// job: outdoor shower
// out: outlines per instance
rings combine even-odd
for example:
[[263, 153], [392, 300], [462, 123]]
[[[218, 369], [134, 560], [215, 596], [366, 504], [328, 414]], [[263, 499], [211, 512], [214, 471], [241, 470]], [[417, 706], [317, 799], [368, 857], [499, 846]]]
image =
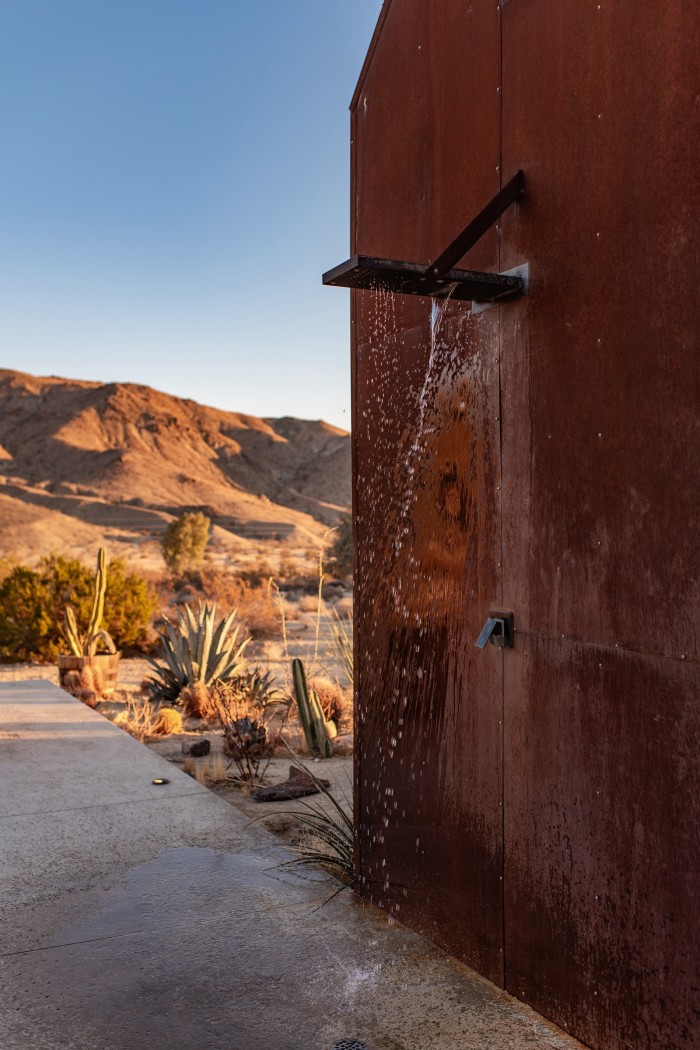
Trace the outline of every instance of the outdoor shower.
[[508, 206], [518, 200], [524, 189], [524, 174], [520, 169], [511, 179], [436, 259], [433, 263], [426, 265], [357, 255], [323, 274], [323, 284], [372, 291], [381, 286], [395, 293], [447, 298], [480, 303], [500, 303], [520, 298], [525, 292], [525, 279], [522, 273], [502, 274], [454, 269], [455, 265], [499, 218]]

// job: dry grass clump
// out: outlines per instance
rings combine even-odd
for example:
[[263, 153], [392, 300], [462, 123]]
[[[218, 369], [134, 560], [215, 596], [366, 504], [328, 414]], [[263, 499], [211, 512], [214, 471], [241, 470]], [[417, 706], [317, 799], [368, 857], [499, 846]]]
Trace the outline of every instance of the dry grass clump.
[[141, 742], [147, 737], [153, 735], [154, 727], [158, 714], [150, 701], [144, 698], [128, 697], [126, 711], [118, 713], [113, 724], [117, 725]]
[[326, 676], [316, 675], [310, 681], [310, 688], [316, 692], [319, 697], [325, 720], [334, 722], [339, 734], [345, 734], [353, 731], [354, 722], [352, 697], [334, 680]]
[[184, 716], [211, 721], [216, 718], [216, 711], [211, 699], [210, 689], [202, 683], [197, 683], [192, 686], [183, 688], [178, 699], [182, 703]]
[[317, 595], [305, 594], [300, 597], [297, 603], [298, 609], [303, 612], [317, 614], [319, 604]]
[[205, 760], [198, 760], [191, 756], [187, 756], [184, 763], [183, 768], [184, 772], [191, 776], [204, 786], [206, 786], [206, 765]]
[[231, 780], [228, 769], [229, 765], [223, 753], [218, 751], [210, 753], [207, 757], [198, 759], [189, 755], [185, 758], [183, 770], [203, 785], [214, 783], [223, 783]]
[[[296, 758], [293, 763], [315, 784], [328, 809], [315, 797], [300, 800], [300, 809], [293, 811], [286, 810], [284, 816], [289, 820], [294, 820], [301, 832], [294, 848], [295, 858], [281, 863], [278, 867], [320, 866], [346, 885], [352, 885], [354, 881], [354, 831], [351, 805], [349, 799], [342, 790], [343, 802], [336, 800], [327, 782], [317, 778], [312, 769]], [[265, 820], [279, 818], [282, 814], [272, 812], [257, 819]]]
[[223, 753], [217, 751], [207, 756], [205, 774], [208, 781], [214, 783], [226, 782], [230, 779], [228, 769], [228, 763]]
[[333, 607], [333, 612], [335, 616], [341, 619], [346, 619], [351, 620], [353, 613], [353, 597], [346, 595], [337, 600]]

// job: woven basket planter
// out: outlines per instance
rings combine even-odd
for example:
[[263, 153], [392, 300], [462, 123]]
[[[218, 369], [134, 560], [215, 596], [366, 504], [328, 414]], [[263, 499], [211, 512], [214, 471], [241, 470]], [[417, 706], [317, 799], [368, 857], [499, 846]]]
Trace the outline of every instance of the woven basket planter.
[[85, 690], [92, 691], [99, 696], [109, 695], [117, 689], [120, 653], [78, 657], [71, 655], [58, 655], [59, 686], [69, 692], [75, 694]]

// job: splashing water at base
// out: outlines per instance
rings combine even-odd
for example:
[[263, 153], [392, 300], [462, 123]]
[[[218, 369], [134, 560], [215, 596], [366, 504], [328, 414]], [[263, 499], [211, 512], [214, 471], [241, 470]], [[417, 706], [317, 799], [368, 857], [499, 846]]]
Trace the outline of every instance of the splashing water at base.
[[343, 973], [343, 977], [340, 989], [340, 997], [345, 1004], [351, 1005], [360, 992], [376, 984], [382, 969], [381, 963], [377, 963], [367, 967], [347, 967], [338, 959], [338, 963]]

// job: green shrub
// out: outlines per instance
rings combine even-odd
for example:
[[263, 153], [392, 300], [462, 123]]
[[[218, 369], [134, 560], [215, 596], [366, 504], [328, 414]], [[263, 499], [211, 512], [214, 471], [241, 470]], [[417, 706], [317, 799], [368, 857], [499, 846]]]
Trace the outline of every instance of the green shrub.
[[[94, 571], [79, 561], [52, 554], [42, 560], [37, 570], [17, 565], [0, 583], [0, 660], [7, 662], [30, 660], [49, 662], [68, 649], [61, 630], [65, 605], [73, 607], [78, 622], [89, 622], [94, 596]], [[146, 580], [127, 570], [123, 559], [117, 558], [110, 562], [105, 605], [104, 623], [118, 649], [128, 652], [145, 651], [150, 647], [150, 625], [158, 606], [158, 598], [153, 588]]]
[[210, 519], [201, 512], [187, 512], [180, 518], [170, 523], [162, 540], [161, 545], [164, 559], [171, 572], [177, 576], [194, 571], [202, 565], [210, 531]]
[[0, 555], [0, 582], [2, 582], [19, 564], [18, 560], [12, 555]]

